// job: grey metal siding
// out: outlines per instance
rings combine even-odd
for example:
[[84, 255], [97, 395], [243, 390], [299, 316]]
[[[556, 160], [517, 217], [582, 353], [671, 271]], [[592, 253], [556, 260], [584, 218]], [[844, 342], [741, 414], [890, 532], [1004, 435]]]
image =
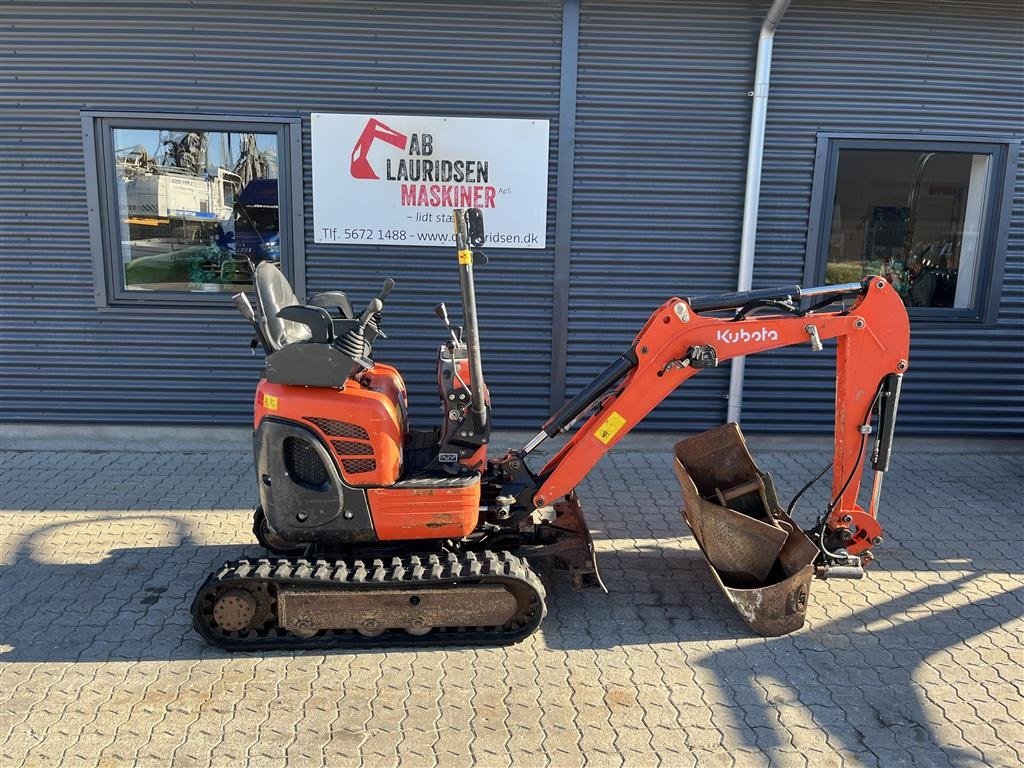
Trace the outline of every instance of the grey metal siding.
[[[583, 2], [581, 9], [567, 383], [571, 395], [627, 345], [654, 309], [670, 296], [735, 290], [745, 168], [749, 83], [753, 62], [751, 34], [756, 30], [748, 1], [711, 3], [645, 2]], [[644, 426], [690, 431], [719, 424], [724, 416], [725, 370], [707, 370], [665, 401]]]
[[[561, 19], [561, 3], [550, 0], [505, 7], [469, 3], [371, 3], [165, 2], [150, 4], [4, 3], [2, 51], [3, 123], [0, 127], [0, 247], [3, 261], [2, 354], [4, 420], [189, 424], [241, 424], [251, 418], [251, 391], [259, 366], [246, 350], [250, 333], [227, 299], [222, 311], [184, 310], [144, 312], [131, 308], [98, 311], [93, 304], [79, 111], [84, 109], [302, 115], [306, 226], [308, 291], [345, 288], [360, 304], [373, 295], [386, 275], [399, 281], [387, 309], [387, 328], [393, 339], [379, 345], [379, 358], [400, 365], [410, 385], [413, 413], [421, 424], [435, 421], [437, 412], [433, 357], [444, 333], [430, 309], [440, 299], [459, 305], [455, 256], [447, 250], [312, 245], [309, 113], [326, 111], [548, 118], [557, 132]], [[496, 251], [478, 277], [485, 365], [499, 424], [537, 423], [547, 412], [552, 249]], [[557, 154], [551, 144], [552, 191]], [[554, 243], [552, 204], [547, 241]]]
[[[570, 394], [630, 339], [652, 309], [673, 294], [734, 289], [736, 279], [754, 48], [766, 3], [586, 2], [581, 11], [568, 380]], [[794, 2], [779, 28], [775, 44], [754, 287], [802, 281], [816, 138], [818, 131], [915, 132], [1019, 138], [1024, 114], [1021, 87], [1024, 66], [1022, 8], [1017, 2]], [[997, 326], [914, 324], [912, 358], [900, 419], [900, 433], [1006, 435], [1024, 432], [1022, 312], [1024, 308], [1021, 185], [1018, 181]], [[746, 430], [811, 432], [831, 429], [834, 356], [801, 349], [750, 358], [742, 421]], [[726, 412], [727, 371], [705, 371], [657, 409], [644, 426], [688, 432], [722, 422]]]
[[[307, 291], [341, 287], [364, 303], [386, 275], [397, 278], [380, 358], [400, 365], [411, 385], [414, 417], [422, 424], [434, 420], [433, 345], [442, 335], [430, 307], [441, 299], [457, 304], [456, 274], [447, 250], [314, 245], [312, 233], [309, 112], [332, 111], [531, 117], [552, 120], [547, 250], [495, 250], [478, 277], [485, 365], [499, 427], [535, 427], [548, 411], [549, 371], [564, 363], [569, 394], [581, 387], [628, 343], [653, 308], [673, 293], [726, 291], [735, 286], [754, 45], [767, 0], [582, 2], [580, 17], [567, 360], [550, 360], [562, 8], [557, 0], [513, 4], [380, 2], [170, 2], [138, 3], [5, 2], [0, 43], [0, 260], [4, 273], [0, 309], [2, 420], [239, 425], [251, 416], [251, 386], [260, 366], [244, 351], [250, 334], [233, 309], [148, 311], [94, 308], [79, 110], [86, 109], [302, 116]], [[917, 132], [1013, 137], [1021, 136], [1024, 12], [1017, 1], [795, 2], [776, 38], [754, 285], [799, 282], [803, 272], [816, 136], [820, 131]], [[912, 368], [900, 420], [901, 434], [1021, 434], [1024, 419], [1024, 166], [1018, 165], [1001, 302], [995, 327], [914, 325]], [[750, 431], [819, 431], [830, 426], [832, 363], [801, 349], [750, 359], [743, 425]], [[726, 369], [704, 372], [658, 409], [646, 427], [690, 432], [719, 423], [725, 415]]]
[[[1019, 139], [1024, 129], [1024, 7], [1018, 2], [927, 2], [897, 3], [872, 1], [852, 3], [793, 3], [780, 28], [776, 40], [768, 118], [755, 278], [755, 285], [801, 281], [816, 134], [820, 131], [934, 133]], [[912, 321], [911, 369], [906, 378], [899, 417], [900, 434], [1024, 435], [1024, 251], [1022, 247], [1024, 166], [1019, 165], [998, 320], [992, 328]], [[803, 349], [748, 360], [743, 422], [746, 429], [817, 431], [831, 427], [832, 361]]]

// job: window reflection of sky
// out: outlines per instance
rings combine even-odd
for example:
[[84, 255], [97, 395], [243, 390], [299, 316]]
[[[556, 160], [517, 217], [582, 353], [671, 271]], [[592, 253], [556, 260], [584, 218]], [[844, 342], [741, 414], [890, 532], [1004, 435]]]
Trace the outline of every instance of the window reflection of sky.
[[[206, 132], [209, 139], [208, 150], [208, 169], [213, 169], [217, 167], [232, 168], [238, 161], [241, 152], [243, 134], [239, 132]], [[113, 133], [114, 151], [116, 155], [140, 145], [152, 156], [159, 154], [164, 149], [160, 142], [168, 137], [168, 132], [157, 129], [134, 129], [116, 128]], [[277, 154], [277, 134], [267, 134], [255, 133], [257, 149], [261, 152], [268, 152], [273, 155]]]

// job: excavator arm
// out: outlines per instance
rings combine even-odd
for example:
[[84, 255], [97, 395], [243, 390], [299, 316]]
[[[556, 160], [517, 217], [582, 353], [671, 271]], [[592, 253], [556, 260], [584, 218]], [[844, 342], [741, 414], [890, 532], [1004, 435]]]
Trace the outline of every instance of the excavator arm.
[[[538, 473], [540, 483], [532, 499], [539, 509], [572, 492], [597, 462], [673, 391], [701, 370], [732, 358], [804, 343], [821, 352], [825, 340], [836, 339], [835, 440], [831, 499], [818, 540], [824, 551], [841, 547], [854, 556], [881, 542], [882, 530], [877, 518], [881, 479], [888, 466], [894, 420], [902, 376], [909, 364], [909, 320], [901, 299], [886, 279], [870, 276], [864, 282], [807, 289], [797, 286], [712, 297], [672, 298], [654, 312], [627, 351], [589, 386], [554, 414], [522, 452], [526, 455], [544, 440], [570, 428], [578, 418], [592, 408], [598, 408]], [[875, 477], [867, 509], [857, 504], [870, 432], [878, 432], [872, 457]], [[827, 305], [852, 300], [852, 306], [835, 311], [800, 312], [792, 302], [806, 298]], [[699, 313], [737, 309], [731, 317], [713, 317]], [[871, 424], [874, 412], [879, 414], [877, 429]]]

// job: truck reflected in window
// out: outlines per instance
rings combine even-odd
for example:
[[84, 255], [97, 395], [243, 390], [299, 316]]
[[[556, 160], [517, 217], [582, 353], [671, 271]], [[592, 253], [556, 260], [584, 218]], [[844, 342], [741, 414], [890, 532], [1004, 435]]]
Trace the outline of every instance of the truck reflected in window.
[[253, 263], [263, 260], [280, 261], [281, 255], [280, 249], [278, 191], [276, 178], [251, 180], [240, 193], [236, 201], [235, 246], [237, 253], [246, 255]]
[[273, 134], [118, 128], [113, 130], [115, 172], [123, 289], [134, 291], [234, 291], [250, 283], [253, 264], [267, 259], [280, 260], [278, 189], [278, 136]]

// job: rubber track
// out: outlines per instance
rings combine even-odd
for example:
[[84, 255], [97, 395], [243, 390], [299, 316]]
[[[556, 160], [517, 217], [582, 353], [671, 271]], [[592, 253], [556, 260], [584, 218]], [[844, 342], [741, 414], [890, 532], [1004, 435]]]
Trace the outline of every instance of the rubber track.
[[[361, 648], [455, 644], [464, 645], [506, 645], [522, 641], [535, 630], [546, 614], [545, 591], [538, 577], [525, 560], [505, 551], [478, 553], [431, 553], [365, 561], [317, 560], [286, 558], [233, 561], [209, 576], [195, 597], [191, 608], [194, 628], [210, 644], [233, 651], [317, 648]], [[390, 629], [376, 637], [366, 637], [353, 630], [322, 630], [312, 637], [302, 637], [277, 626], [275, 588], [284, 586], [335, 587], [339, 592], [403, 588], [421, 592], [435, 584], [440, 587], [465, 586], [473, 584], [508, 584], [517, 596], [517, 614], [503, 627], [439, 627], [422, 636], [413, 635], [399, 629]], [[237, 587], [267, 595], [268, 611], [261, 628], [232, 632], [222, 631], [212, 620], [212, 607], [219, 592]]]

